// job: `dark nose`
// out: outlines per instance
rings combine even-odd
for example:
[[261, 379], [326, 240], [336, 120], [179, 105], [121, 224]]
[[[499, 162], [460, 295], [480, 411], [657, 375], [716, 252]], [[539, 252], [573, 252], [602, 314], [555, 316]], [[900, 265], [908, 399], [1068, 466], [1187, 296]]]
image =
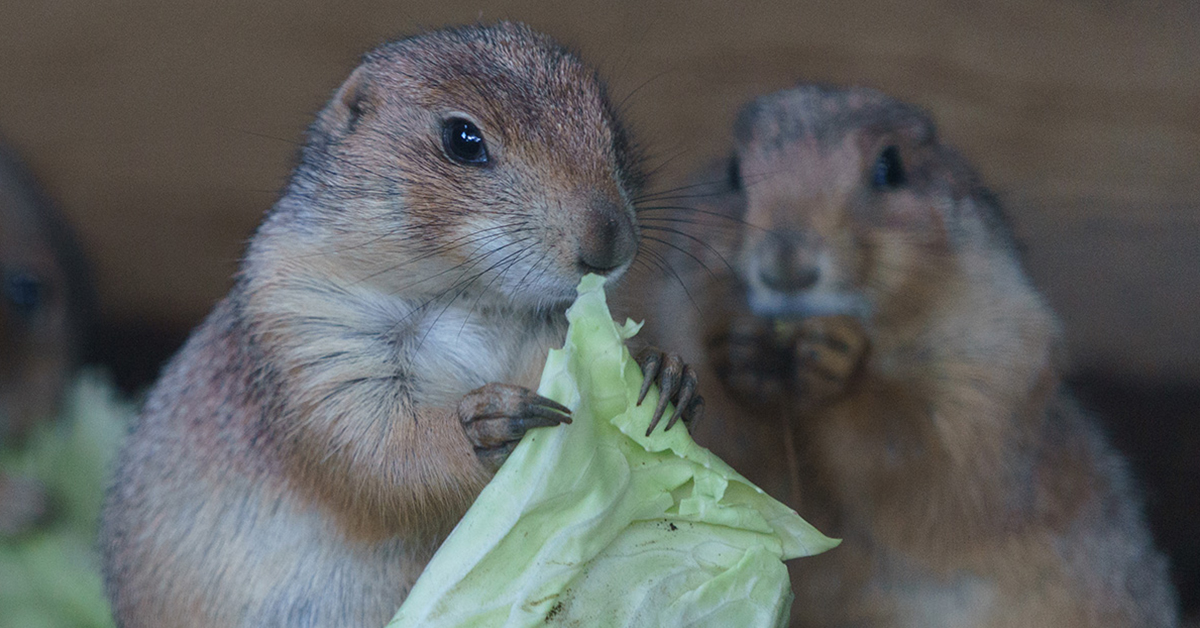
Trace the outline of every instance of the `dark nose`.
[[606, 200], [598, 200], [590, 203], [584, 213], [578, 255], [579, 263], [586, 272], [605, 274], [614, 270], [631, 260], [636, 252], [637, 242], [632, 220], [622, 205]]
[[798, 292], [812, 287], [819, 280], [819, 271], [814, 261], [807, 255], [802, 254], [800, 244], [795, 238], [774, 235], [763, 240], [758, 271], [759, 278], [766, 287], [779, 292]]

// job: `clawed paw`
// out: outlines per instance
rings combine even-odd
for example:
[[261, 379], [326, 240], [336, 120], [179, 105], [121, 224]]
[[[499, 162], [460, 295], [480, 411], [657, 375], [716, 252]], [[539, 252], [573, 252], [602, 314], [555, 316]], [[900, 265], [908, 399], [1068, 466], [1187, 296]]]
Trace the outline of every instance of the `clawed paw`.
[[826, 316], [790, 321], [745, 317], [734, 319], [722, 333], [715, 334], [708, 344], [710, 361], [727, 390], [742, 403], [758, 407], [780, 404], [810, 406], [823, 404], [844, 393], [863, 363], [869, 343], [867, 334], [860, 320], [851, 316]]
[[708, 358], [723, 385], [738, 401], [754, 406], [768, 405], [782, 402], [788, 395], [792, 386], [789, 376], [794, 372], [794, 355], [790, 344], [781, 344], [769, 320], [748, 316], [733, 319], [725, 328], [715, 332], [708, 342]]
[[468, 438], [481, 462], [493, 472], [498, 469], [528, 430], [538, 427], [547, 427], [571, 422], [570, 411], [567, 407], [521, 386], [498, 383], [490, 383], [466, 394], [458, 405], [458, 415]]
[[676, 354], [666, 353], [654, 347], [646, 347], [634, 358], [642, 370], [644, 379], [639, 393], [638, 406], [645, 399], [652, 385], [657, 383], [660, 388], [660, 395], [646, 433], [647, 437], [657, 426], [666, 410], [668, 403], [673, 403], [675, 408], [664, 429], [669, 431], [680, 418], [689, 428], [703, 414], [704, 400], [696, 392], [698, 380], [695, 371]]
[[796, 363], [796, 376], [803, 399], [811, 404], [826, 401], [843, 393], [862, 363], [869, 343], [866, 333], [858, 319], [850, 316], [832, 316], [807, 319], [800, 322], [796, 331], [795, 355]]

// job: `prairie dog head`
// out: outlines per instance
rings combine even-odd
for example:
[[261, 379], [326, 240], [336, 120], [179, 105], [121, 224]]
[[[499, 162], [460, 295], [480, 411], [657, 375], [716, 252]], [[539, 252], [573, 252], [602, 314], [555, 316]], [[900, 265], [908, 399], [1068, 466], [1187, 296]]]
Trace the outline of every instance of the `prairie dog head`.
[[473, 300], [545, 308], [570, 302], [579, 278], [590, 271], [615, 279], [627, 269], [637, 250], [639, 235], [631, 199], [641, 179], [632, 148], [594, 71], [548, 38], [518, 23], [431, 32], [387, 44], [369, 53], [320, 114], [289, 188], [262, 230], [266, 234], [286, 225], [289, 242], [313, 254], [301, 265], [327, 264], [324, 273], [347, 284], [365, 285], [387, 293], [429, 298], [462, 296]]
[[82, 272], [63, 226], [58, 223], [28, 175], [14, 157], [0, 147], [0, 443], [8, 436], [22, 437], [35, 423], [50, 419], [77, 358], [81, 339]]
[[[775, 317], [845, 314], [865, 317], [923, 300], [912, 293], [934, 282], [950, 266], [950, 256], [1000, 243], [999, 217], [973, 173], [955, 153], [939, 143], [932, 120], [920, 109], [868, 89], [806, 85], [762, 97], [744, 108], [735, 127], [737, 146], [730, 168], [730, 181], [744, 194], [747, 227], [744, 231], [740, 261], [752, 310], [761, 315]], [[963, 246], [968, 243], [986, 243], [983, 247]]]

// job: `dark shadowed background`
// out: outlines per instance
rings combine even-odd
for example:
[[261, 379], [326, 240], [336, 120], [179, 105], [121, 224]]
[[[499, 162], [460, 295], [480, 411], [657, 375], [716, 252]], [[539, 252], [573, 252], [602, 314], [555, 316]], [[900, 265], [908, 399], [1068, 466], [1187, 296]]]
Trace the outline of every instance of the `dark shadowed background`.
[[95, 267], [103, 330], [91, 351], [130, 389], [146, 384], [167, 356], [226, 289], [245, 240], [282, 185], [305, 125], [366, 49], [388, 38], [450, 23], [519, 18], [556, 36], [601, 67], [659, 172], [658, 188], [678, 183], [691, 167], [727, 149], [731, 118], [743, 100], [805, 79], [874, 86], [929, 108], [948, 140], [963, 150], [1000, 194], [1022, 239], [1030, 272], [1064, 320], [1078, 389], [1088, 405], [1104, 413], [1107, 425], [1143, 480], [1156, 534], [1172, 555], [1186, 604], [1200, 603], [1200, 513], [1200, 217], [1200, 1], [1147, 2], [1018, 0], [967, 4], [944, 0], [739, 3], [623, 0], [602, 5], [544, 0], [524, 2], [215, 2], [76, 0], [9, 2], [0, 18], [0, 133], [23, 155], [74, 227]]

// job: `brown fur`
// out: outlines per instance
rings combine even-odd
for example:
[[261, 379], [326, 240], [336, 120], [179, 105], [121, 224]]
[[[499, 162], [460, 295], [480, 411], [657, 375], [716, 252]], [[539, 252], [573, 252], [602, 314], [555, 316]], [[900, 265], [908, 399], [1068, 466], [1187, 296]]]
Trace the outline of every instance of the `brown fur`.
[[[1024, 275], [996, 204], [963, 160], [940, 142], [925, 113], [871, 90], [804, 86], [760, 98], [745, 108], [736, 126], [737, 146], [729, 183], [689, 190], [696, 210], [640, 217], [646, 230], [673, 222], [696, 237], [676, 236], [678, 250], [665, 259], [682, 274], [682, 283], [667, 277], [645, 284], [652, 290], [649, 331], [699, 368], [701, 381], [722, 380], [725, 390], [706, 389], [707, 413], [696, 438], [832, 535], [845, 538], [840, 548], [793, 564], [795, 626], [1173, 626], [1178, 619], [1163, 557], [1154, 549], [1122, 461], [1059, 385], [1061, 362], [1056, 320]], [[800, 321], [776, 321], [763, 313], [767, 274], [797, 283], [807, 270], [816, 270], [816, 282], [792, 293], [812, 315]], [[873, 187], [873, 167], [885, 146], [897, 146], [908, 179], [894, 190]], [[676, 295], [686, 287], [696, 306]]]
[[[85, 269], [76, 244], [27, 171], [7, 149], [0, 145], [0, 444], [9, 438], [20, 439], [36, 423], [52, 417], [61, 392], [71, 370], [79, 358], [86, 320], [90, 311], [90, 296]], [[34, 284], [34, 301], [23, 306], [14, 301], [17, 283]]]
[[[5, 148], [0, 145], [0, 446], [17, 447], [37, 424], [50, 421], [57, 413], [58, 403], [81, 354], [91, 301], [86, 269], [75, 242], [22, 164]], [[43, 487], [30, 479], [0, 475], [0, 535], [20, 533], [47, 512], [48, 501]]]
[[[489, 478], [456, 413], [460, 398], [492, 381], [535, 387], [547, 350], [563, 341], [565, 308], [583, 271], [580, 253], [611, 240], [613, 220], [636, 232], [630, 200], [640, 181], [632, 152], [594, 72], [556, 44], [520, 24], [436, 31], [385, 45], [370, 53], [316, 119], [291, 182], [251, 242], [235, 286], [176, 356], [153, 391], [123, 452], [105, 513], [102, 533], [108, 588], [121, 626], [381, 626], [392, 616], [433, 551]], [[449, 114], [467, 115], [483, 131], [492, 160], [485, 168], [453, 163], [442, 151], [440, 123]]]

